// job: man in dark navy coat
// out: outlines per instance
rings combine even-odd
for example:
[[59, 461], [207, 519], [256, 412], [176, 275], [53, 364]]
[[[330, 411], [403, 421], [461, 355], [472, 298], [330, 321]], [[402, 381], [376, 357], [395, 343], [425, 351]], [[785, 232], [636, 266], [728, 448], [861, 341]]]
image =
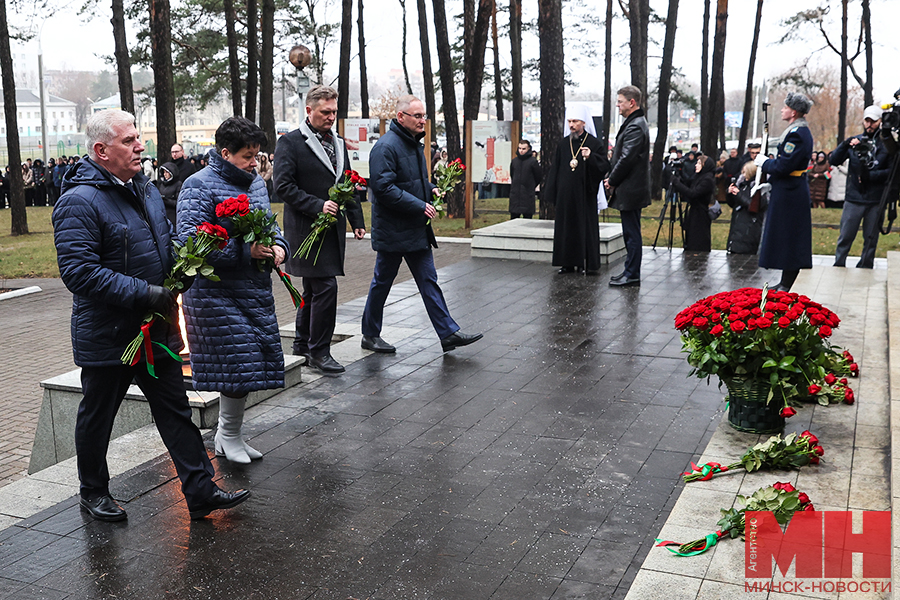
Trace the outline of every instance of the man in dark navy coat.
[[451, 317], [437, 279], [432, 250], [437, 244], [430, 222], [437, 214], [432, 202], [436, 188], [429, 180], [424, 150], [420, 141], [424, 136], [426, 117], [424, 103], [409, 94], [398, 101], [396, 118], [392, 120], [389, 131], [377, 141], [370, 154], [370, 187], [373, 192], [372, 221], [372, 245], [377, 254], [374, 272], [362, 320], [362, 348], [391, 354], [396, 349], [381, 338], [384, 305], [401, 262], [405, 260], [415, 280], [430, 319], [445, 352], [481, 340], [482, 334], [465, 334]]
[[110, 495], [106, 456], [115, 415], [132, 381], [136, 381], [146, 397], [156, 426], [173, 460], [192, 519], [202, 518], [214, 510], [233, 507], [245, 500], [250, 491], [224, 492], [212, 481], [214, 472], [198, 428], [193, 424], [180, 365], [163, 350], [154, 348], [155, 377], [150, 374], [144, 358], [135, 366], [123, 365], [120, 359], [127, 345], [139, 332], [144, 315], [151, 311], [168, 316], [170, 323], [158, 318], [148, 332], [155, 346], [164, 345], [176, 353], [183, 347], [177, 326], [175, 295], [162, 285], [174, 262], [169, 223], [161, 196], [141, 170], [140, 156], [144, 149], [130, 113], [110, 109], [93, 114], [86, 125], [86, 144], [89, 156], [64, 176], [63, 192], [52, 214], [61, 279], [74, 296], [71, 330], [75, 363], [82, 368], [81, 378], [84, 396], [76, 413], [75, 438], [82, 509], [103, 522], [126, 520], [126, 513]]
[[322, 213], [337, 216], [337, 222], [324, 235], [321, 250], [317, 249], [309, 258], [290, 258], [286, 265], [291, 275], [303, 277], [304, 306], [297, 311], [293, 354], [306, 356], [310, 365], [326, 373], [340, 373], [346, 369], [331, 356], [330, 350], [337, 314], [337, 276], [343, 276], [346, 236], [346, 223], [349, 218], [356, 239], [362, 239], [366, 233], [363, 215], [357, 200], [346, 205], [346, 217], [335, 202], [329, 199], [329, 188], [344, 179], [344, 171], [351, 168], [344, 140], [332, 130], [337, 114], [337, 92], [329, 86], [317, 86], [308, 93], [306, 99], [307, 118], [298, 128], [279, 139], [276, 150], [274, 179], [278, 197], [284, 201], [284, 233], [292, 248], [298, 248], [308, 235], [317, 216]]

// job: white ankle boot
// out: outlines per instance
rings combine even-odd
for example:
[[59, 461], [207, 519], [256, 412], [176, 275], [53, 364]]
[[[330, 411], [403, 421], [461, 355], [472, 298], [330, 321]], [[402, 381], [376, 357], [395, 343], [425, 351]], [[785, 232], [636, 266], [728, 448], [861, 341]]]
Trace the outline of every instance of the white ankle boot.
[[247, 465], [251, 460], [262, 458], [262, 454], [246, 444], [241, 435], [246, 396], [235, 398], [220, 394], [219, 407], [219, 416], [218, 429], [215, 436], [215, 451], [218, 456], [224, 455], [229, 461]]

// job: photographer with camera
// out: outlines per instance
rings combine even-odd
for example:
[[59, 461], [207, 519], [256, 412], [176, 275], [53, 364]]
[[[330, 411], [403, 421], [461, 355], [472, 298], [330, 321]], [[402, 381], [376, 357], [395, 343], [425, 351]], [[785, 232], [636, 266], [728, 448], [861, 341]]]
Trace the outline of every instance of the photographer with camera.
[[849, 167], [839, 237], [837, 242], [834, 266], [844, 267], [850, 249], [856, 237], [861, 221], [863, 226], [864, 244], [860, 259], [856, 266], [860, 268], [873, 268], [879, 233], [879, 206], [890, 169], [889, 154], [877, 132], [881, 124], [882, 109], [872, 104], [864, 110], [864, 133], [847, 139], [840, 143], [830, 157], [830, 163], [836, 167], [849, 158]]

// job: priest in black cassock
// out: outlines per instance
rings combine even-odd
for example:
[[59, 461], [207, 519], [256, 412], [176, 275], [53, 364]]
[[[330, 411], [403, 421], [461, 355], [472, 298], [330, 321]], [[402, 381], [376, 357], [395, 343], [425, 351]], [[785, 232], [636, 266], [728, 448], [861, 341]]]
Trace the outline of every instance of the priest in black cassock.
[[601, 183], [609, 171], [609, 163], [605, 152], [595, 134], [594, 125], [588, 107], [583, 105], [568, 106], [566, 115], [569, 133], [557, 146], [544, 189], [544, 199], [556, 207], [552, 265], [560, 267], [559, 273], [571, 273], [583, 270], [587, 272], [597, 271], [600, 267], [598, 212], [600, 199], [598, 195]]

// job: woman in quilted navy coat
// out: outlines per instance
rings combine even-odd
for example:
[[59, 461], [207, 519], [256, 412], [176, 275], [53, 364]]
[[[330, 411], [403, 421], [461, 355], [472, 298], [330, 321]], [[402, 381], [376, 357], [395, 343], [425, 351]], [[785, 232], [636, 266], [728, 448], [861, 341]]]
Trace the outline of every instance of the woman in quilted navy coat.
[[[266, 247], [232, 238], [223, 250], [213, 252], [207, 259], [221, 279], [218, 283], [199, 277], [183, 298], [194, 389], [220, 392], [219, 425], [215, 438], [216, 454], [238, 463], [247, 463], [263, 455], [246, 444], [241, 435], [245, 400], [250, 391], [284, 387], [284, 363], [272, 290], [271, 266], [261, 270], [257, 267], [258, 259], [274, 261], [276, 265], [284, 261], [289, 246], [279, 232], [274, 246]], [[216, 217], [216, 206], [230, 197], [247, 194], [251, 210], [262, 208], [269, 212], [269, 200], [265, 182], [255, 171], [260, 145], [266, 142], [266, 135], [256, 124], [242, 117], [231, 117], [221, 124], [216, 132], [216, 150], [209, 151], [210, 164], [186, 180], [180, 193], [177, 209], [178, 237], [183, 240], [204, 220], [225, 227], [231, 235], [233, 228], [229, 219]]]

